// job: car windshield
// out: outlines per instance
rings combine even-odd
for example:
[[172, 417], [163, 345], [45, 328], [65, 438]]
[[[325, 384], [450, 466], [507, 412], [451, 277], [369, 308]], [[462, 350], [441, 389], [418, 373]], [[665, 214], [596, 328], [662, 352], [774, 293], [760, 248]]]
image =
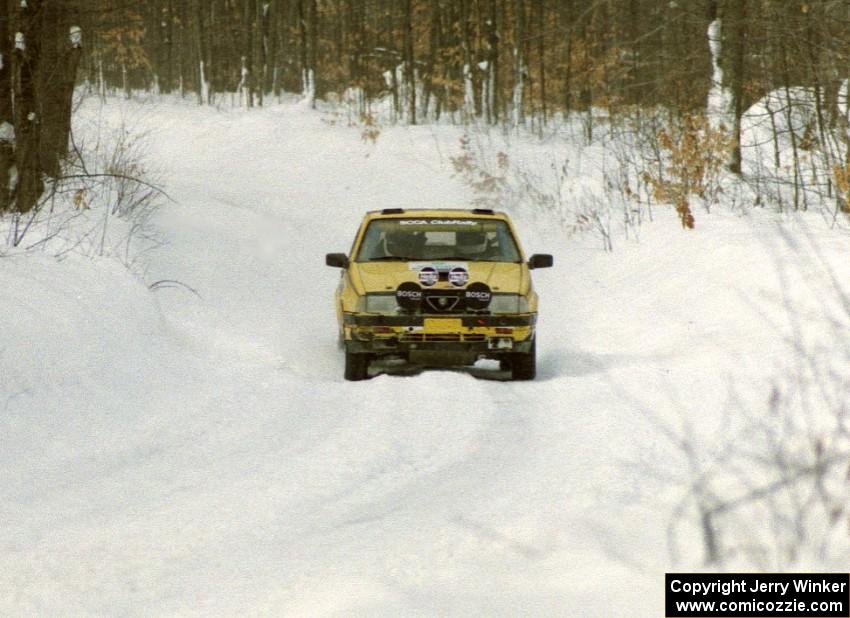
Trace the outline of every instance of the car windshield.
[[362, 240], [355, 262], [379, 261], [436, 260], [492, 261], [501, 262], [520, 262], [520, 254], [510, 230], [504, 221], [495, 219], [425, 218], [398, 218], [373, 220], [369, 225]]

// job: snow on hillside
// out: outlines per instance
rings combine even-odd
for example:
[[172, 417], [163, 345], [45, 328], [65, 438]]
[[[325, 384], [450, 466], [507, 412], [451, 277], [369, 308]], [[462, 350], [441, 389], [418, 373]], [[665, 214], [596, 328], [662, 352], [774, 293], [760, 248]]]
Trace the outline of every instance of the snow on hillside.
[[[742, 499], [715, 516], [717, 542], [735, 556], [729, 567], [846, 570], [847, 526], [829, 526], [828, 503], [814, 504], [801, 516], [807, 538], [791, 538], [779, 495], [773, 512], [747, 502], [746, 491], [777, 472], [760, 455], [772, 452], [786, 471], [841, 448], [846, 437], [847, 287], [846, 233], [826, 228], [819, 217], [792, 219], [762, 213], [702, 215], [696, 230], [683, 232], [673, 214], [658, 208], [657, 220], [607, 254], [588, 236], [570, 236], [524, 207], [515, 212], [525, 250], [553, 252], [556, 268], [534, 274], [541, 300], [539, 379], [532, 383], [501, 383], [485, 369], [382, 376], [360, 384], [343, 382], [331, 298], [339, 273], [324, 266], [323, 253], [347, 250], [363, 211], [385, 207], [464, 207], [476, 196], [451, 170], [462, 131], [451, 127], [384, 128], [373, 144], [357, 129], [293, 104], [252, 111], [218, 111], [177, 103], [110, 103], [101, 109], [89, 101], [77, 121], [95, 117], [150, 133], [150, 150], [174, 204], [164, 204], [152, 222], [165, 244], [147, 257], [142, 281], [113, 259], [16, 255], [0, 258], [0, 309], [6, 325], [0, 341], [0, 612], [4, 615], [280, 615], [284, 616], [661, 615], [663, 572], [704, 568], [706, 545], [698, 509]], [[163, 279], [182, 283], [149, 291], [146, 285]], [[830, 476], [825, 493], [843, 495]]]

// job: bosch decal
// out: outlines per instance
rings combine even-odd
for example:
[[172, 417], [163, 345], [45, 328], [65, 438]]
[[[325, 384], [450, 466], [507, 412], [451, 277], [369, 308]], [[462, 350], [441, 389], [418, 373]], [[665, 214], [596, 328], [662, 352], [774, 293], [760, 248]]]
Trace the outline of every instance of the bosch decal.
[[482, 310], [487, 308], [491, 302], [492, 296], [490, 288], [485, 283], [475, 282], [470, 285], [464, 292], [465, 300], [467, 308], [471, 310]]
[[397, 289], [395, 294], [398, 305], [403, 309], [407, 311], [415, 311], [419, 306], [422, 299], [422, 289], [416, 283], [410, 282], [403, 282]]

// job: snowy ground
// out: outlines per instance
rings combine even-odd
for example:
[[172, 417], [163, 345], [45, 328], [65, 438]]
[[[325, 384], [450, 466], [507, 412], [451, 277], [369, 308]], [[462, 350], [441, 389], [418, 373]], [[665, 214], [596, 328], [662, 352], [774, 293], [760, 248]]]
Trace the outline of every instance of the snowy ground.
[[[710, 453], [741, 421], [762, 415], [776, 386], [791, 402], [803, 382], [785, 379], [807, 352], [823, 354], [827, 365], [847, 362], [835, 335], [848, 327], [848, 313], [832, 281], [850, 282], [846, 235], [802, 222], [714, 214], [700, 217], [697, 231], [682, 232], [669, 212], [609, 255], [591, 239], [573, 239], [524, 212], [518, 215], [525, 250], [554, 253], [556, 268], [534, 275], [542, 300], [538, 381], [512, 384], [454, 371], [431, 371], [408, 377], [383, 375], [364, 383], [344, 383], [330, 299], [339, 273], [324, 266], [323, 253], [347, 250], [363, 211], [384, 207], [464, 207], [473, 196], [454, 176], [447, 157], [457, 149], [458, 130], [422, 127], [386, 129], [372, 145], [359, 132], [292, 104], [248, 113], [165, 103], [125, 108], [113, 102], [103, 113], [151, 130], [152, 153], [174, 203], [163, 206], [154, 222], [167, 244], [150, 256], [144, 282], [176, 279], [198, 292], [175, 286], [151, 292], [114, 260], [17, 256], [0, 259], [0, 491], [0, 612], [4, 615], [282, 615], [287, 616], [662, 615], [664, 571], [700, 568], [704, 557], [699, 532], [682, 516], [673, 553], [669, 541], [675, 509], [687, 492], [690, 460], [665, 430], [692, 439], [699, 453]], [[847, 535], [822, 553], [798, 555], [797, 569], [846, 568]]]

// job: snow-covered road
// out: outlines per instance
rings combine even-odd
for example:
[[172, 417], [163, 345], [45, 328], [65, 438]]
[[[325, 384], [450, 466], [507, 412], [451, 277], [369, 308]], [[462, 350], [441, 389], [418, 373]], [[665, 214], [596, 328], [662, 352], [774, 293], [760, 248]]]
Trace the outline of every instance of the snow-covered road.
[[[682, 454], [660, 429], [694, 420], [707, 444], [728, 415], [730, 385], [737, 385], [745, 402], [760, 399], [785, 348], [782, 327], [764, 322], [783, 274], [774, 267], [775, 246], [745, 221], [722, 218], [686, 236], [664, 217], [645, 232], [645, 239], [609, 256], [523, 213], [516, 213], [525, 250], [554, 253], [556, 268], [535, 275], [542, 302], [538, 381], [510, 384], [456, 371], [429, 371], [413, 376], [379, 376], [362, 384], [343, 382], [331, 298], [339, 272], [324, 266], [323, 253], [347, 250], [363, 211], [385, 207], [466, 207], [473, 196], [453, 175], [448, 156], [457, 149], [458, 129], [421, 127], [388, 129], [371, 145], [358, 131], [291, 104], [244, 114], [163, 103], [134, 111], [133, 122], [151, 130], [151, 154], [175, 203], [162, 207], [154, 222], [167, 243], [150, 257], [145, 281], [177, 280], [192, 288], [164, 287], [150, 293], [113, 262], [70, 261], [11, 257], [0, 265], [4, 309], [18, 308], [0, 348], [0, 442], [0, 613], [7, 615], [588, 616], [661, 615], [663, 572], [674, 567], [667, 542], [673, 507], [683, 494]], [[703, 559], [698, 535], [678, 535], [682, 571]]]

